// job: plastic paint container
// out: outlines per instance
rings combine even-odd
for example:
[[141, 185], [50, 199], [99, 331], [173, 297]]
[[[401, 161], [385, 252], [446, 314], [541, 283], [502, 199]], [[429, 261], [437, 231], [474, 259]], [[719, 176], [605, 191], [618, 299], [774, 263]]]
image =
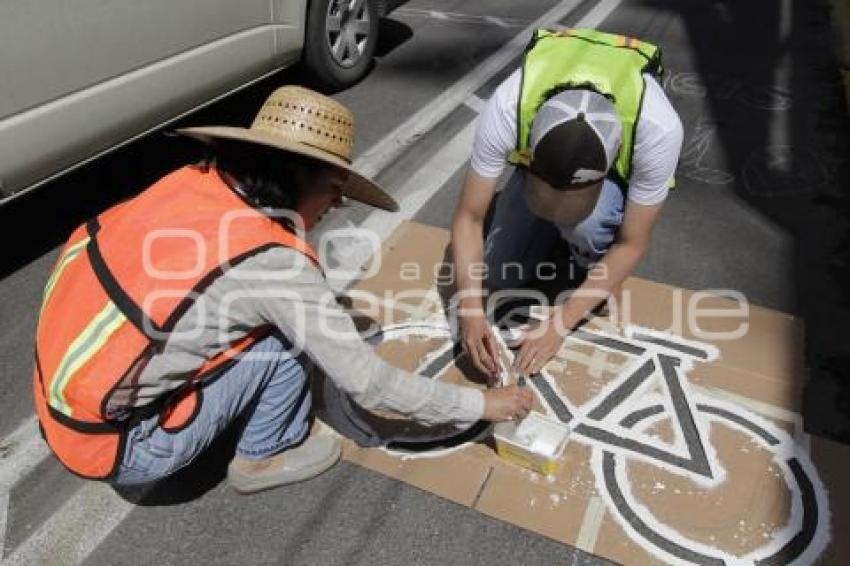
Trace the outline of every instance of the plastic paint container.
[[497, 454], [505, 460], [545, 475], [553, 474], [557, 471], [570, 434], [570, 429], [565, 423], [543, 416], [539, 413], [533, 412], [519, 423], [507, 422], [498, 423], [494, 428]]

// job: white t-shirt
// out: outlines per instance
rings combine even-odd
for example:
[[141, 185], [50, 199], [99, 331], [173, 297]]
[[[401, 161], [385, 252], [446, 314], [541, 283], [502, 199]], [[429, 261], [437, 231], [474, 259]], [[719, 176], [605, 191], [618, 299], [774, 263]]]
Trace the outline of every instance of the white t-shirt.
[[[653, 205], [662, 202], [667, 196], [669, 182], [674, 174], [682, 145], [683, 131], [679, 117], [658, 83], [651, 75], [645, 74], [646, 86], [642, 109], [638, 122], [635, 141], [632, 172], [628, 192], [628, 199], [638, 204]], [[521, 70], [517, 70], [498, 87], [488, 102], [480, 118], [472, 151], [471, 167], [479, 176], [491, 178], [500, 176], [506, 165], [509, 156], [516, 146], [516, 110], [520, 92]]]

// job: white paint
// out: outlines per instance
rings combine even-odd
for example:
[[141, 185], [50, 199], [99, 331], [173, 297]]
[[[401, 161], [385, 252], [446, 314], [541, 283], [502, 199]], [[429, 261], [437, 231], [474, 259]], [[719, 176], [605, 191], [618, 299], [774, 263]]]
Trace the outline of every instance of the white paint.
[[[812, 542], [797, 562], [801, 564], [812, 564], [823, 551], [830, 541], [830, 517], [827, 493], [809, 457], [796, 449], [793, 439], [786, 433], [768, 421], [750, 413], [729, 402], [701, 398], [697, 394], [695, 402], [708, 404], [732, 412], [749, 420], [780, 440], [779, 447], [771, 447], [744, 427], [711, 414], [703, 413], [701, 420], [722, 423], [754, 438], [767, 450], [773, 452], [773, 462], [782, 472], [786, 484], [792, 492], [792, 508], [788, 522], [784, 528], [766, 537], [765, 545], [743, 557], [733, 556], [716, 548], [689, 539], [671, 527], [657, 521], [648, 508], [637, 501], [632, 492], [631, 483], [626, 474], [626, 463], [630, 458], [616, 458], [616, 477], [627, 503], [650, 528], [675, 543], [703, 554], [720, 558], [732, 564], [751, 564], [776, 552], [798, 533], [802, 525], [802, 502], [799, 490], [790, 488], [795, 482], [793, 474], [784, 461], [791, 454], [796, 456], [806, 474], [813, 483], [818, 507], [818, 529]], [[610, 495], [605, 488], [602, 461], [603, 450], [598, 447], [592, 452], [591, 465], [596, 479], [598, 492], [602, 494], [620, 524], [632, 539], [640, 543], [645, 549], [666, 562], [673, 564], [690, 564], [667, 553], [646, 540], [617, 512]], [[657, 418], [645, 420], [646, 425], [651, 425]]]
[[697, 385], [691, 384], [690, 388], [707, 396], [712, 398], [730, 401], [738, 405], [743, 406], [763, 416], [795, 424], [795, 428], [802, 430], [802, 419], [799, 414], [790, 410], [757, 400], [712, 386]]
[[[390, 325], [381, 330], [374, 331], [372, 335], [382, 332], [384, 340], [403, 340], [412, 337], [434, 339], [447, 339], [447, 344], [440, 347], [433, 356], [427, 354], [425, 363], [421, 363], [418, 369], [422, 369], [435, 359], [450, 349], [454, 347], [452, 336], [447, 319], [440, 313], [436, 314], [429, 313], [428, 317], [423, 319]], [[393, 450], [386, 447], [379, 447], [380, 450], [389, 455], [404, 460], [428, 459], [439, 458], [464, 450], [474, 443], [466, 442], [454, 447], [437, 450], [419, 452], [415, 453]], [[452, 367], [449, 363], [431, 379], [439, 379]]]
[[[620, 376], [594, 397], [599, 400], [612, 391], [637, 368], [660, 354], [675, 355], [679, 361], [680, 382], [687, 402], [699, 431], [714, 478], [710, 480], [647, 456], [599, 442], [574, 431], [576, 440], [583, 441], [592, 448], [591, 467], [594, 472], [597, 490], [603, 498], [588, 505], [576, 545], [587, 551], [593, 550], [604, 510], [599, 500], [606, 503], [629, 536], [647, 550], [665, 561], [675, 564], [685, 563], [647, 541], [619, 515], [605, 486], [601, 455], [606, 451], [614, 454], [617, 480], [628, 503], [648, 526], [669, 540], [700, 553], [721, 558], [729, 563], [750, 563], [775, 553], [800, 531], [802, 524], [802, 500], [792, 472], [784, 461], [791, 455], [795, 456], [814, 487], [818, 510], [818, 528], [812, 543], [798, 562], [802, 564], [812, 563], [825, 549], [830, 539], [830, 513], [827, 493], [806, 451], [796, 445], [793, 438], [771, 422], [744, 409], [741, 403], [718, 398], [716, 393], [711, 396], [690, 385], [685, 376], [694, 363], [693, 358], [666, 347], [611, 335], [615, 338], [647, 349]], [[722, 424], [749, 436], [752, 442], [771, 452], [773, 459], [792, 495], [791, 514], [783, 529], [761, 537], [765, 544], [744, 557], [733, 556], [709, 545], [688, 539], [675, 529], [656, 520], [649, 509], [635, 499], [626, 470], [626, 462], [641, 460], [672, 473], [688, 477], [703, 489], [712, 489], [727, 481], [727, 471], [720, 466], [716, 451], [708, 441], [712, 423]], [[645, 391], [645, 386], [639, 388], [602, 422], [590, 421], [585, 415], [590, 411], [583, 406], [580, 413], [559, 390], [551, 375], [544, 369], [542, 375], [574, 416], [573, 428], [581, 421], [651, 445], [660, 443], [647, 432], [653, 425], [675, 415], [668, 395]], [[745, 427], [716, 415], [697, 411], [696, 404], [711, 405], [740, 416], [765, 430], [780, 441], [779, 445], [772, 447]], [[641, 333], [701, 349], [714, 361], [720, 354], [713, 346], [633, 326], [628, 332], [630, 336]], [[633, 430], [625, 429], [617, 424], [629, 412], [655, 405], [660, 403], [666, 407], [665, 411], [643, 421]], [[504, 348], [501, 334], [495, 331], [496, 338]], [[656, 482], [655, 489], [664, 489], [664, 483]], [[595, 399], [585, 404], [595, 406]], [[448, 328], [444, 327], [443, 333], [448, 335]], [[594, 334], [608, 336], [600, 331]], [[525, 444], [534, 445], [533, 439]], [[532, 439], [534, 433], [525, 435]], [[448, 324], [435, 320], [436, 324]], [[440, 332], [434, 328], [428, 332]]]
[[461, 452], [475, 443], [470, 442], [466, 442], [457, 446], [443, 449], [418, 452], [416, 453], [393, 450], [386, 447], [379, 447], [379, 450], [391, 456], [401, 459], [401, 461], [427, 459], [435, 459], [444, 457], [456, 452]]
[[[704, 351], [707, 355], [707, 359], [701, 360], [703, 363], [717, 360], [719, 357], [719, 349], [712, 344], [686, 339], [683, 337], [660, 331], [655, 329], [634, 325], [629, 325], [624, 328], [624, 335], [629, 338], [633, 339], [633, 344], [645, 347], [646, 343], [633, 337], [637, 334], [642, 334], [684, 346], [693, 348]], [[650, 343], [652, 349], [656, 350], [676, 358], [690, 357], [689, 355], [674, 349], [668, 348], [660, 344]]]
[[606, 511], [605, 501], [598, 496], [592, 496], [588, 502], [582, 522], [575, 544], [576, 548], [586, 552], [593, 553]]
[[[688, 452], [680, 422], [676, 419], [671, 397], [657, 357], [660, 352], [670, 355], [672, 351], [652, 343], [639, 342], [618, 336], [612, 336], [599, 332], [590, 332], [597, 336], [614, 338], [627, 343], [645, 348], [645, 353], [634, 361], [584, 405], [572, 410], [575, 420], [571, 423], [577, 439], [593, 446], [600, 442], [591, 437], [585, 437], [577, 426], [581, 424], [606, 430], [619, 436], [688, 459], [692, 456]], [[649, 400], [662, 404], [665, 408], [664, 414], [670, 417], [675, 436], [672, 446], [655, 437], [620, 425], [620, 421], [633, 411], [644, 406], [649, 406]], [[711, 467], [712, 479], [618, 446], [606, 446], [607, 451], [644, 460], [649, 463], [687, 477], [693, 481], [705, 486], [715, 485], [723, 481], [724, 473], [716, 465], [711, 446], [705, 443], [709, 432], [699, 419], [694, 419]], [[600, 421], [592, 420], [587, 416], [636, 371], [652, 359], [655, 364], [655, 372], [646, 379], [606, 417]], [[698, 347], [703, 345], [640, 327], [634, 326], [627, 329], [634, 333], [651, 333], [654, 337]], [[687, 384], [682, 377], [682, 384], [691, 414], [696, 414], [696, 407], [687, 392]], [[687, 373], [691, 366], [690, 359], [683, 359], [679, 365], [680, 377]], [[659, 388], [665, 395], [656, 395], [648, 392], [653, 387]], [[566, 399], [554, 385], [553, 389], [566, 404]], [[635, 405], [634, 399], [641, 399], [642, 406]], [[711, 348], [704, 348], [711, 354]], [[606, 347], [597, 345], [601, 350]], [[543, 374], [549, 373], [544, 369]]]
[[[438, 358], [454, 348], [452, 341], [447, 339], [447, 343], [438, 349], [427, 353], [419, 362], [414, 372], [415, 373], [419, 374]], [[437, 379], [445, 372], [441, 371], [432, 378]]]
[[496, 427], [494, 434], [499, 440], [513, 444], [531, 453], [547, 459], [557, 458], [563, 451], [570, 433], [569, 427], [559, 421], [545, 418], [537, 413], [533, 412], [517, 423], [509, 422], [499, 423]]

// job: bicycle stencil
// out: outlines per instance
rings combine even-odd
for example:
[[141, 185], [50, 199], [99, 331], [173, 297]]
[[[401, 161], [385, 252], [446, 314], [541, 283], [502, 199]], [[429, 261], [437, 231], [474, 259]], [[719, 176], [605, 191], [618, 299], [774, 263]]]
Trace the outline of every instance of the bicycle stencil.
[[[809, 456], [782, 427], [742, 405], [719, 397], [692, 383], [687, 374], [697, 365], [717, 362], [719, 353], [715, 346], [639, 327], [629, 327], [622, 333], [583, 329], [572, 333], [554, 361], [530, 380], [543, 411], [571, 425], [571, 441], [589, 447], [596, 492], [630, 539], [663, 561], [680, 564], [765, 564], [812, 563], [829, 543], [830, 509], [825, 489]], [[710, 512], [711, 494], [727, 489], [741, 478], [739, 469], [732, 470], [715, 445], [715, 438], [732, 439], [742, 462], [760, 462], [765, 484], [782, 486], [787, 493], [784, 521], [762, 527], [763, 532], [752, 535], [744, 527], [732, 550], [713, 540], [710, 534], [680, 523], [653, 507], [652, 489], [665, 484], [686, 486], [705, 507], [684, 510], [679, 514], [695, 524], [700, 511]], [[431, 347], [414, 368], [420, 373], [437, 380], [464, 357], [444, 317], [390, 325], [371, 333], [366, 339], [375, 345], [426, 339]], [[467, 431], [440, 430], [418, 438], [408, 430], [374, 443], [391, 454], [407, 458], [420, 456], [437, 457], [461, 449], [486, 435], [487, 428], [480, 423]], [[568, 394], [570, 383], [562, 374], [583, 363], [603, 384], [582, 396]], [[654, 480], [635, 483], [635, 475]]]

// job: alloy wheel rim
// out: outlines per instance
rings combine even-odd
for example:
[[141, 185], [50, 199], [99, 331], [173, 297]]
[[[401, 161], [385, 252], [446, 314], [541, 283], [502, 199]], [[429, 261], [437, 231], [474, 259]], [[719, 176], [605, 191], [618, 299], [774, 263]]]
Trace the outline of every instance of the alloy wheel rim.
[[363, 57], [370, 38], [371, 21], [367, 4], [367, 0], [332, 0], [328, 5], [326, 20], [326, 33], [327, 45], [334, 60], [338, 65], [347, 68], [355, 66]]

